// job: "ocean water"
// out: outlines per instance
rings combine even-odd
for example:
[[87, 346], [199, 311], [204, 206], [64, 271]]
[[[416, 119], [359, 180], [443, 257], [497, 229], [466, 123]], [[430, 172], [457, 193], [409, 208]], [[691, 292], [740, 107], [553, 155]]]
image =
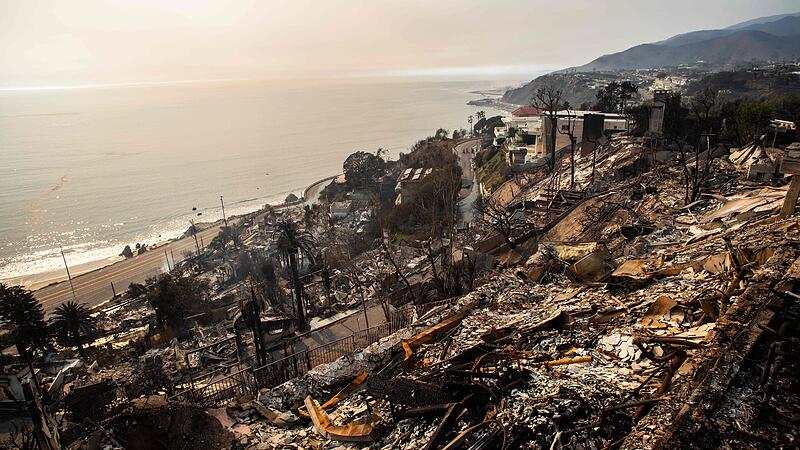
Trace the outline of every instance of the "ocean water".
[[195, 216], [192, 207], [203, 213], [201, 221], [220, 219], [219, 195], [224, 195], [228, 216], [254, 210], [268, 203], [281, 202], [289, 192], [299, 193], [316, 180], [340, 173], [343, 160], [353, 151], [387, 148], [394, 157], [439, 127], [451, 129], [467, 126], [466, 117], [481, 109], [490, 114], [498, 112], [467, 105], [467, 101], [482, 97], [472, 92], [510, 85], [515, 81], [458, 81], [395, 79], [390, 80], [213, 82], [64, 89], [0, 91], [0, 279], [10, 281], [63, 268], [58, 246], [62, 246], [71, 266], [116, 256], [126, 244], [158, 242], [181, 235]]

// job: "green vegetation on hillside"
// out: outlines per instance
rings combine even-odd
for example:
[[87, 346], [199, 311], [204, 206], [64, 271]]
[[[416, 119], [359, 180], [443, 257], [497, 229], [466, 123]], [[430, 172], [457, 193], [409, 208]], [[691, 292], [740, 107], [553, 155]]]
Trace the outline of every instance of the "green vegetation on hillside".
[[506, 155], [502, 148], [489, 148], [475, 157], [478, 180], [486, 190], [493, 191], [505, 182], [511, 174], [511, 169], [506, 160]]
[[455, 141], [448, 138], [446, 130], [439, 129], [435, 135], [419, 141], [413, 146], [410, 153], [400, 155], [401, 170], [407, 168], [433, 168], [432, 173], [421, 180], [412, 190], [409, 202], [395, 207], [384, 205], [379, 215], [382, 227], [394, 235], [419, 239], [424, 239], [440, 234], [442, 230], [452, 227], [456, 212], [457, 198], [461, 183], [461, 171], [456, 154], [452, 151]]
[[730, 101], [743, 98], [756, 100], [775, 95], [800, 94], [800, 75], [796, 74], [797, 66], [793, 65], [777, 66], [770, 69], [763, 69], [755, 70], [751, 69], [727, 71], [710, 74], [686, 86], [684, 93], [689, 96], [693, 96], [709, 88], [723, 93], [725, 100]]
[[[544, 88], [552, 88], [562, 93], [561, 100], [571, 105], [576, 106], [585, 104], [592, 105], [597, 101], [597, 93], [600, 86], [604, 86], [614, 82], [620, 83], [629, 79], [626, 75], [602, 73], [552, 73], [538, 77], [525, 85], [521, 87], [507, 91], [501, 101], [521, 105], [531, 105], [537, 90]], [[637, 96], [632, 99], [636, 100]]]

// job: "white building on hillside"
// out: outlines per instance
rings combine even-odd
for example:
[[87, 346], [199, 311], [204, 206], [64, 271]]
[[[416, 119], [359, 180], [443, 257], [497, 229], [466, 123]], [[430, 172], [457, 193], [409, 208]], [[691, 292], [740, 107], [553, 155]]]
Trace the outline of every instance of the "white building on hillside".
[[[506, 126], [505, 134], [508, 151], [509, 164], [513, 166], [517, 165], [543, 163], [548, 153], [548, 146], [549, 137], [547, 131], [551, 119], [544, 112], [532, 107], [523, 107], [516, 110], [510, 115], [501, 119]], [[606, 134], [628, 130], [628, 121], [625, 115], [614, 113], [604, 113], [591, 111], [573, 110], [563, 110], [557, 112], [556, 136], [554, 148], [557, 153], [570, 147], [570, 131], [576, 141], [576, 148], [586, 143], [584, 139], [584, 121], [586, 117], [594, 116], [595, 123], [602, 128], [600, 134]], [[602, 126], [599, 122], [598, 116], [602, 118]]]

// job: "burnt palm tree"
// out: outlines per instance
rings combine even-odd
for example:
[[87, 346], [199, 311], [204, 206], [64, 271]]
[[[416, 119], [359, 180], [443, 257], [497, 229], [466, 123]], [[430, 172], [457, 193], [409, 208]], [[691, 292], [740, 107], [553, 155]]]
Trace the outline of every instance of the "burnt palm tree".
[[84, 345], [90, 344], [96, 331], [95, 321], [86, 305], [72, 301], [68, 301], [55, 309], [51, 321], [51, 325], [57, 342], [63, 346], [76, 346], [81, 356], [85, 356]]
[[273, 235], [276, 240], [278, 251], [285, 265], [290, 267], [292, 279], [292, 286], [295, 299], [296, 318], [300, 329], [305, 329], [307, 326], [302, 297], [302, 286], [300, 282], [298, 263], [297, 256], [300, 255], [308, 259], [313, 266], [314, 260], [314, 250], [315, 244], [313, 236], [306, 230], [301, 229], [296, 221], [289, 219], [285, 219], [277, 223]]
[[19, 354], [30, 364], [33, 357], [38, 353], [47, 351], [51, 346], [47, 325], [45, 321], [43, 308], [30, 291], [18, 286], [6, 286], [0, 282], [0, 324], [10, 327]]

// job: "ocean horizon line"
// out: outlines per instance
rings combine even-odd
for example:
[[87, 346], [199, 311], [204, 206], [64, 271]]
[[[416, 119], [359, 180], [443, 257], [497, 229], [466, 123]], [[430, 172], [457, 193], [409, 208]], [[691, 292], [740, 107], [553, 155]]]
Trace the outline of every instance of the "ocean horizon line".
[[364, 72], [345, 73], [331, 76], [320, 76], [264, 77], [203, 78], [141, 81], [125, 81], [102, 83], [72, 84], [43, 85], [39, 86], [0, 86], [0, 92], [66, 90], [163, 86], [243, 82], [273, 82], [277, 83], [296, 82], [326, 82], [360, 80], [379, 81], [388, 81], [402, 79], [411, 79], [423, 81], [457, 81], [462, 78], [466, 81], [478, 81], [510, 77], [524, 78], [544, 74], [558, 69], [541, 67], [513, 66], [516, 70], [511, 70], [507, 67], [488, 66], [471, 68], [467, 67], [445, 68], [413, 69], [392, 71]]

